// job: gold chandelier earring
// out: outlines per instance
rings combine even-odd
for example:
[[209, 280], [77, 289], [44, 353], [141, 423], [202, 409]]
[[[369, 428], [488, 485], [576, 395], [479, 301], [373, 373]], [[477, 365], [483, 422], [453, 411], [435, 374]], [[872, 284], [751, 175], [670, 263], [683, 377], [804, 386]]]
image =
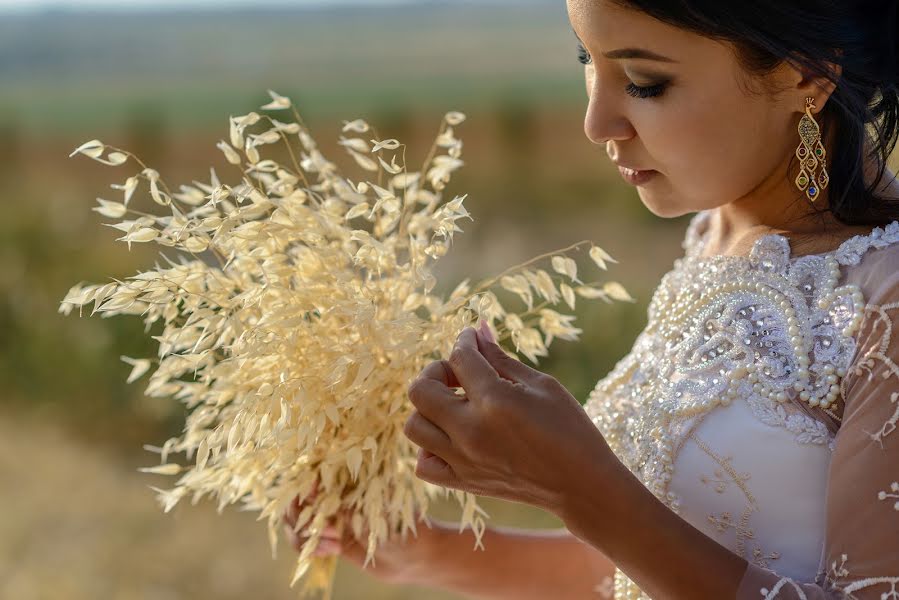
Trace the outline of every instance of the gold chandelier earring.
[[[800, 171], [796, 179], [795, 183], [800, 190], [805, 190], [806, 195], [810, 201], [814, 202], [828, 183], [829, 179], [826, 169], [825, 158], [826, 152], [821, 140], [820, 128], [811, 113], [811, 109], [815, 108], [813, 97], [806, 97], [806, 114], [802, 116], [798, 126], [798, 132], [800, 136], [800, 143], [795, 153], [800, 162]], [[821, 166], [821, 173], [816, 176], [815, 171], [820, 160]]]

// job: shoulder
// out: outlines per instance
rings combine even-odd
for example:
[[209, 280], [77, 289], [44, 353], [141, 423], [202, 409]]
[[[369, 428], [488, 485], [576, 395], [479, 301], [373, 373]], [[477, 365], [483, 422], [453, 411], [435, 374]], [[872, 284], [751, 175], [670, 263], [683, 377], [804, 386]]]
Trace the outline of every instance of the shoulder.
[[860, 257], [856, 263], [845, 265], [844, 269], [846, 282], [858, 286], [867, 300], [882, 303], [897, 295], [899, 283], [899, 241], [879, 248], [871, 247]]
[[890, 409], [899, 407], [896, 399], [899, 395], [899, 243], [868, 250], [857, 264], [847, 269], [845, 283], [858, 286], [863, 298], [862, 317], [855, 335], [855, 350], [842, 384], [846, 415], [854, 410], [871, 410], [871, 403], [880, 404], [880, 410], [892, 413]]

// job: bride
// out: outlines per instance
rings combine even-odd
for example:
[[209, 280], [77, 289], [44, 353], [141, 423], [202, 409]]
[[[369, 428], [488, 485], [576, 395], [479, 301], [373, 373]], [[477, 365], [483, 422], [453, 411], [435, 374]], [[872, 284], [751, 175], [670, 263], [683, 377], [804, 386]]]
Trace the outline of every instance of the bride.
[[[415, 408], [404, 433], [421, 448], [415, 475], [438, 485], [539, 506], [559, 516], [567, 527], [550, 533], [489, 526], [482, 552], [472, 552], [472, 535], [440, 521], [406, 542], [396, 540], [379, 549], [373, 574], [385, 581], [439, 588], [478, 598], [835, 599], [899, 598], [899, 334], [892, 331], [899, 309], [899, 184], [885, 166], [899, 128], [897, 0], [752, 1], [567, 0], [589, 98], [584, 125], [586, 136], [605, 150], [649, 210], [663, 218], [695, 213], [685, 233], [683, 252], [657, 286], [633, 349], [598, 383], [583, 407], [553, 378], [512, 359], [493, 341], [489, 324], [463, 330], [450, 357], [427, 366], [407, 390]], [[361, 566], [365, 544], [348, 538], [324, 541], [318, 552], [340, 554]], [[284, 518], [294, 545], [306, 539], [290, 530], [302, 505], [298, 500]]]

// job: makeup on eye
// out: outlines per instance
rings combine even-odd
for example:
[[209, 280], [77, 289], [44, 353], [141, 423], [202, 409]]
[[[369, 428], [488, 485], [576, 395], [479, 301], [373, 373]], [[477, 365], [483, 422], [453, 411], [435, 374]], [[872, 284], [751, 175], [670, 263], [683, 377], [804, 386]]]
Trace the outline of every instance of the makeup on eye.
[[[625, 86], [625, 92], [630, 96], [641, 99], [658, 97], [662, 95], [670, 82], [670, 80], [663, 79], [660, 82], [647, 85], [640, 85], [630, 82]], [[577, 41], [578, 61], [582, 64], [592, 64], [592, 58], [581, 41]]]

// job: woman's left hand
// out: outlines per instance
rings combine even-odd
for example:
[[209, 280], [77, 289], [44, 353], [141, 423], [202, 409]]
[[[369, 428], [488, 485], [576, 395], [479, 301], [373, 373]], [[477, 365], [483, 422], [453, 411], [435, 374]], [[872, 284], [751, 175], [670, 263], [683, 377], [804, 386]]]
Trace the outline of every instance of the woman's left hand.
[[[483, 323], [480, 332], [469, 326], [460, 333], [448, 360], [430, 362], [408, 388], [408, 396], [416, 409], [405, 424], [404, 434], [420, 448], [415, 473], [420, 479], [446, 487], [537, 506], [559, 515], [565, 508], [566, 499], [584, 492], [587, 482], [593, 483], [617, 461], [599, 431], [578, 402], [555, 378], [531, 368], [508, 355], [493, 340], [489, 330]], [[465, 395], [459, 395], [453, 390], [462, 387]]]

